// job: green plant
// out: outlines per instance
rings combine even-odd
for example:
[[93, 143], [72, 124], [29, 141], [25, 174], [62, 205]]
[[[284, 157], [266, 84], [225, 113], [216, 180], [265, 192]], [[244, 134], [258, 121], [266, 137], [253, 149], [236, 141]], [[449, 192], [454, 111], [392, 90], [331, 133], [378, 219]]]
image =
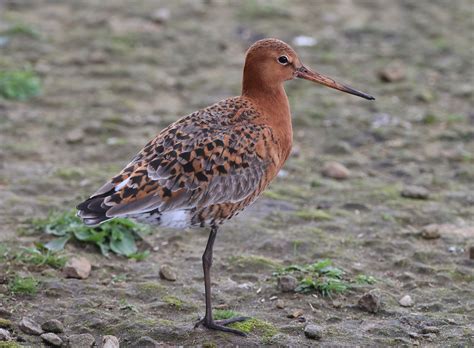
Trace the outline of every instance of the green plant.
[[287, 267], [279, 269], [274, 275], [293, 274], [300, 280], [295, 291], [305, 293], [315, 291], [319, 292], [324, 296], [329, 296], [334, 293], [343, 293], [350, 287], [348, 283], [342, 279], [345, 272], [339, 268], [332, 266], [332, 261], [328, 259], [324, 259], [311, 264], [301, 265], [291, 265]]
[[342, 293], [346, 291], [349, 287], [347, 283], [340, 279], [326, 276], [319, 277], [315, 279], [311, 276], [304, 278], [300, 281], [295, 291], [305, 293], [313, 291], [319, 291], [323, 296], [330, 296], [334, 293]]
[[25, 248], [16, 255], [15, 259], [20, 262], [33, 264], [39, 266], [47, 265], [51, 267], [59, 269], [65, 265], [67, 258], [59, 253], [49, 250], [39, 246], [38, 248]]
[[0, 71], [0, 96], [6, 99], [18, 100], [23, 101], [35, 96], [39, 94], [41, 90], [41, 85], [40, 78], [32, 71], [28, 70]]
[[1, 32], [2, 35], [13, 36], [23, 36], [35, 39], [39, 39], [40, 38], [40, 34], [36, 29], [29, 25], [22, 23], [16, 23], [7, 29]]
[[376, 283], [377, 281], [377, 279], [375, 277], [363, 274], [360, 274], [356, 276], [354, 280], [358, 284], [364, 285], [365, 284], [369, 284], [371, 285]]
[[149, 229], [130, 220], [119, 218], [109, 221], [95, 227], [89, 227], [83, 224], [73, 211], [69, 211], [62, 213], [52, 213], [46, 219], [38, 220], [33, 222], [37, 229], [57, 237], [43, 246], [50, 251], [58, 251], [64, 249], [66, 243], [73, 238], [84, 243], [91, 243], [97, 245], [105, 257], [111, 252], [138, 260], [142, 260], [149, 255], [149, 251], [139, 252], [135, 241], [140, 238], [143, 233], [147, 233]]
[[36, 294], [39, 281], [33, 277], [27, 276], [29, 277], [22, 277], [17, 275], [9, 282], [8, 287], [11, 293], [16, 294], [32, 295]]

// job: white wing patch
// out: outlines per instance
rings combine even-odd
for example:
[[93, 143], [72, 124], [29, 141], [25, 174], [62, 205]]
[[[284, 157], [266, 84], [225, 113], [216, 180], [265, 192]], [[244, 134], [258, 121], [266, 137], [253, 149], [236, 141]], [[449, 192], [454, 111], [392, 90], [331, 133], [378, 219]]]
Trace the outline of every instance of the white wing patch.
[[180, 209], [182, 210], [175, 210], [163, 212], [161, 216], [161, 223], [160, 225], [165, 227], [180, 228], [184, 228], [190, 225], [190, 215], [188, 210], [184, 210]]
[[126, 186], [130, 179], [130, 178], [131, 177], [127, 178], [116, 186], [115, 189], [116, 192], [119, 191]]

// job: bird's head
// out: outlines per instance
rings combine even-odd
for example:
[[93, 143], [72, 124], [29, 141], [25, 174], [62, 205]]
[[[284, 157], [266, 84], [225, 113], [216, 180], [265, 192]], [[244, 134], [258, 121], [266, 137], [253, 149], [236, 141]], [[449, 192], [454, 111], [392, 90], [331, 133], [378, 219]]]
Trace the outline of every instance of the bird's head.
[[296, 53], [289, 45], [282, 41], [277, 39], [263, 39], [254, 43], [247, 51], [244, 70], [244, 91], [250, 87], [263, 89], [280, 85], [285, 81], [297, 78], [305, 79], [311, 81], [351, 94], [370, 100], [374, 100], [375, 98], [365, 93], [361, 92], [314, 71], [302, 64]]

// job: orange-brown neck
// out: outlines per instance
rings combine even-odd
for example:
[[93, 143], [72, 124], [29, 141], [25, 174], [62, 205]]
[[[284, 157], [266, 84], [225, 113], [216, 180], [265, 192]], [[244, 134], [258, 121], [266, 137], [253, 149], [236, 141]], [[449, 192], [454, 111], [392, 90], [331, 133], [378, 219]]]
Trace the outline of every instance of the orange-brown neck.
[[254, 105], [258, 108], [260, 115], [254, 122], [258, 124], [264, 124], [272, 128], [275, 139], [275, 144], [278, 149], [280, 160], [279, 167], [281, 167], [288, 157], [292, 146], [292, 131], [291, 116], [288, 98], [283, 86], [283, 81], [273, 82], [262, 79], [262, 75], [257, 72], [250, 74], [251, 70], [245, 64], [242, 91], [242, 97], [250, 99]]

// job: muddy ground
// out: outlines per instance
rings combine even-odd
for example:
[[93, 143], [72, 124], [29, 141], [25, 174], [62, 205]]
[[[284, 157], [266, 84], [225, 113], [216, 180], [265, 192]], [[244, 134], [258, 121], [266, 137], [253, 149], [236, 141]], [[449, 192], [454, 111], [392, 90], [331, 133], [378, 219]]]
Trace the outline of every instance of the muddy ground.
[[[159, 229], [148, 239], [155, 249], [145, 261], [134, 262], [118, 256], [104, 257], [94, 247], [68, 243], [65, 256], [84, 255], [94, 264], [90, 278], [83, 280], [65, 279], [60, 270], [3, 260], [0, 299], [3, 315], [13, 323], [9, 329], [21, 345], [40, 346], [41, 338], [21, 332], [16, 325], [24, 315], [41, 322], [55, 317], [65, 324], [64, 340], [71, 334], [90, 333], [98, 339], [107, 333], [119, 337], [123, 346], [134, 346], [144, 335], [168, 345], [243, 346], [271, 345], [286, 346], [472, 346], [474, 338], [474, 271], [468, 252], [474, 241], [474, 112], [473, 59], [474, 7], [471, 0], [445, 1], [260, 1], [48, 1], [5, 0], [0, 3], [0, 31], [19, 25], [29, 28], [0, 41], [0, 70], [29, 67], [40, 75], [43, 86], [41, 96], [23, 102], [0, 99], [0, 242], [11, 252], [49, 238], [33, 232], [31, 219], [44, 217], [52, 210], [68, 211], [117, 171], [168, 122], [225, 97], [238, 94], [245, 48], [258, 38], [272, 36], [289, 42], [303, 34], [318, 40], [314, 46], [296, 48], [305, 64], [378, 97], [374, 103], [298, 80], [287, 83], [295, 130], [294, 151], [282, 174], [256, 204], [222, 228], [216, 241], [213, 274], [214, 304], [270, 323], [274, 327], [252, 331], [247, 338], [196, 329], [192, 325], [204, 311], [201, 257], [209, 231], [203, 230], [178, 231]], [[352, 279], [360, 274], [376, 277], [377, 282], [327, 297], [279, 291], [273, 272], [281, 266], [312, 263], [328, 257]], [[37, 295], [11, 295], [6, 282], [16, 274], [33, 276], [40, 281]], [[374, 315], [358, 308], [359, 297], [375, 287], [381, 290], [381, 309]], [[322, 167], [329, 161], [337, 161], [350, 169], [349, 179], [340, 181], [322, 176]], [[408, 184], [426, 188], [427, 199], [403, 198], [401, 193]], [[158, 269], [164, 262], [175, 268], [178, 281], [171, 282], [158, 278]], [[308, 322], [321, 326], [322, 338], [318, 341], [307, 339], [302, 331]], [[419, 234], [428, 224], [435, 224], [440, 238], [426, 239]], [[390, 82], [383, 82], [378, 73], [387, 68], [395, 69]], [[398, 300], [408, 293], [414, 301], [413, 307], [401, 307]], [[287, 314], [299, 308], [303, 318], [290, 319]], [[275, 297], [284, 301], [284, 309], [276, 308]]]

